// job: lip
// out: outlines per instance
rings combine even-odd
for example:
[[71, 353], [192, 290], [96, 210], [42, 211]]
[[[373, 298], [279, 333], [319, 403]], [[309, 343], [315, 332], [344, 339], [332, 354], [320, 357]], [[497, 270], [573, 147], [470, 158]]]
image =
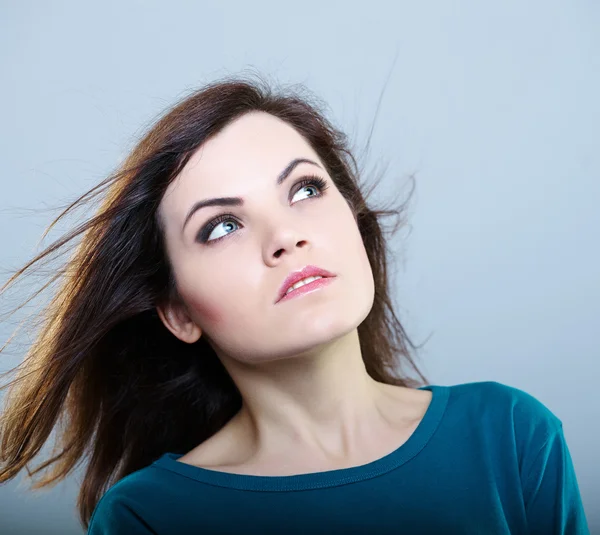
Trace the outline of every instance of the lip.
[[308, 265], [300, 270], [293, 271], [286, 277], [279, 290], [275, 303], [280, 302], [286, 294], [287, 289], [297, 282], [308, 277], [315, 276], [320, 276], [324, 278], [328, 278], [335, 277], [336, 275], [326, 270], [313, 265]]

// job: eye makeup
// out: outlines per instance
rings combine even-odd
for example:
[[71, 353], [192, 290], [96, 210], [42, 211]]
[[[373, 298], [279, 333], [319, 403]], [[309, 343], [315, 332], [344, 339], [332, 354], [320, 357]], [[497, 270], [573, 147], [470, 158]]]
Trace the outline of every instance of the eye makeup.
[[[225, 221], [237, 221], [236, 217], [230, 213], [225, 213], [218, 216], [208, 222], [197, 234], [196, 241], [206, 245], [210, 245], [226, 237], [229, 233], [217, 238], [210, 240], [208, 239], [213, 230], [221, 223]], [[326, 180], [316, 175], [307, 175], [294, 184], [290, 190], [289, 199], [304, 187], [313, 186], [319, 190], [318, 194], [310, 196], [303, 200], [321, 197], [329, 186]]]

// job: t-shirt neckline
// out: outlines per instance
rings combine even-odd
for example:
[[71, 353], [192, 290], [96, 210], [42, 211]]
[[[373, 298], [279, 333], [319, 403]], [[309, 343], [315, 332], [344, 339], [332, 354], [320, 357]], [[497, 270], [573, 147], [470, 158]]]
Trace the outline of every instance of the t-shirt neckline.
[[417, 388], [421, 390], [431, 390], [432, 399], [420, 423], [408, 439], [401, 445], [390, 453], [369, 463], [353, 467], [303, 474], [280, 476], [264, 476], [228, 473], [195, 466], [176, 461], [185, 454], [168, 452], [153, 462], [151, 466], [167, 470], [209, 485], [243, 490], [260, 491], [282, 491], [305, 490], [337, 486], [377, 477], [398, 467], [415, 457], [426, 445], [433, 435], [441, 420], [447, 405], [450, 387], [438, 385], [428, 385]]

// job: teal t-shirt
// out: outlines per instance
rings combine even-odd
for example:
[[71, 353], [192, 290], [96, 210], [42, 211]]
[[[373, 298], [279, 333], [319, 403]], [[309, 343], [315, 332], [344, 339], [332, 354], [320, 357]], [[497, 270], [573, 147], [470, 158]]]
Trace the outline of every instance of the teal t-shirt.
[[447, 386], [431, 385], [420, 388], [432, 391], [432, 400], [421, 422], [406, 442], [388, 455], [361, 466], [315, 473], [286, 476], [257, 476], [233, 474], [195, 467], [176, 460], [184, 454], [167, 452], [150, 465], [127, 476], [112, 486], [99, 501], [91, 519], [88, 535], [310, 534], [479, 534], [492, 535], [509, 534], [578, 535], [589, 534], [573, 464], [563, 433], [562, 422], [542, 403], [522, 390], [496, 382], [486, 381]]

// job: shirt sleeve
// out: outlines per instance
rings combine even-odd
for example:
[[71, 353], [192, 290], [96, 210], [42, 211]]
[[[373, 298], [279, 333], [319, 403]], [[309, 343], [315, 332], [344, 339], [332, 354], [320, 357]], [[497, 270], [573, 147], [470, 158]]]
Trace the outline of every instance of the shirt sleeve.
[[590, 533], [584, 511], [577, 480], [571, 456], [565, 439], [561, 422], [557, 419], [557, 425], [551, 430], [547, 439], [533, 460], [528, 474], [524, 480], [523, 488], [526, 513], [529, 527], [529, 533], [533, 535], [589, 535]]
[[99, 502], [90, 520], [87, 535], [156, 535], [156, 532], [134, 511], [124, 503], [109, 493], [107, 493]]

